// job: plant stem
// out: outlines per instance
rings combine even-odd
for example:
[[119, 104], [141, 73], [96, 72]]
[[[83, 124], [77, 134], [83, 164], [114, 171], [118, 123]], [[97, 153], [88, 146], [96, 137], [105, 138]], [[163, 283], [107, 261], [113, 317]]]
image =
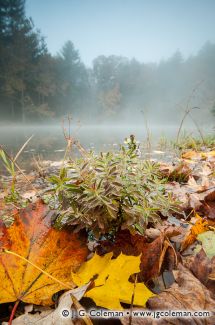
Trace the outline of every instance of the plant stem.
[[12, 325], [12, 322], [16, 311], [19, 304], [20, 300], [17, 300], [14, 305], [12, 311], [10, 315], [10, 319], [9, 320], [8, 325]]

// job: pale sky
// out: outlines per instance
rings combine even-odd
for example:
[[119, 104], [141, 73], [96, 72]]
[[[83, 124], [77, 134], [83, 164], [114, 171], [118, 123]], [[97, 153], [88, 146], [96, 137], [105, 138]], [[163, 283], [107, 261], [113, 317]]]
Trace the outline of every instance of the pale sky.
[[45, 36], [49, 51], [53, 54], [56, 54], [67, 40], [71, 40], [79, 51], [83, 62], [89, 66], [94, 58], [101, 54], [106, 55], [112, 54], [125, 56], [129, 58], [135, 58], [142, 62], [158, 62], [162, 59], [170, 57], [175, 51], [179, 49], [185, 57], [197, 53], [207, 40], [215, 43], [215, 0], [96, 0], [26, 0], [26, 15], [31, 16], [37, 28], [41, 30], [41, 34]]

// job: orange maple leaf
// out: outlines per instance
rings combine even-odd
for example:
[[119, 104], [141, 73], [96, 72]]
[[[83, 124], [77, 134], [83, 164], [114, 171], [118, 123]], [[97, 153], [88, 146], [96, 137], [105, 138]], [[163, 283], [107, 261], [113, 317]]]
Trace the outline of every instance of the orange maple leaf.
[[181, 244], [181, 251], [185, 250], [188, 246], [194, 243], [197, 238], [197, 235], [207, 231], [209, 228], [208, 222], [201, 217], [196, 213], [195, 216], [196, 219], [194, 224], [191, 226], [182, 243]]
[[[74, 287], [71, 276], [71, 271], [75, 271], [86, 258], [88, 251], [86, 244], [86, 238], [77, 234], [64, 230], [59, 231], [51, 227], [51, 214], [47, 206], [40, 200], [35, 204], [31, 204], [26, 208], [16, 213], [14, 222], [12, 226], [8, 228], [1, 222], [0, 225], [0, 246], [1, 250], [0, 259], [0, 303], [11, 302], [21, 300], [27, 303], [32, 303], [40, 305], [53, 305], [52, 298], [53, 294], [61, 290]], [[19, 254], [22, 258], [13, 254], [8, 254], [4, 251]], [[31, 264], [36, 264], [37, 268]], [[58, 281], [54, 280], [55, 277]]]

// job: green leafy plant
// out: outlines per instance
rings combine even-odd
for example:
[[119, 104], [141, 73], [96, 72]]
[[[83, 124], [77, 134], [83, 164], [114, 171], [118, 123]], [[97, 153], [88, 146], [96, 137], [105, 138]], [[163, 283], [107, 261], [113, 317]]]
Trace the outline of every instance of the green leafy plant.
[[10, 187], [10, 191], [5, 200], [7, 202], [17, 202], [18, 198], [19, 200], [19, 195], [15, 188], [16, 180], [16, 174], [14, 162], [7, 157], [3, 149], [0, 149], [0, 157], [2, 161], [4, 166], [12, 178]]
[[26, 204], [25, 200], [22, 200], [19, 193], [16, 188], [16, 183], [17, 173], [16, 168], [25, 177], [28, 182], [29, 182], [26, 177], [22, 170], [19, 167], [16, 161], [24, 149], [30, 141], [32, 139], [33, 135], [32, 136], [27, 139], [27, 140], [19, 150], [14, 158], [10, 157], [4, 149], [0, 146], [0, 158], [5, 168], [9, 174], [11, 178], [10, 190], [9, 190], [7, 195], [5, 198], [5, 202], [8, 203], [17, 203], [21, 205], [21, 206], [25, 206]]
[[193, 136], [190, 134], [184, 133], [177, 142], [172, 142], [172, 147], [181, 151], [184, 151], [188, 149], [193, 150], [199, 151], [203, 149], [201, 148], [209, 148], [214, 149], [215, 147], [215, 137], [214, 135], [210, 135], [204, 136], [204, 142], [201, 138]]
[[53, 186], [53, 195], [59, 211], [59, 216], [56, 221], [56, 226], [60, 227], [65, 224], [75, 225], [79, 228], [87, 228], [97, 236], [102, 234], [113, 233], [121, 227], [130, 229], [132, 231], [136, 230], [143, 234], [148, 222], [158, 222], [161, 214], [165, 216], [169, 215], [171, 211], [177, 209], [176, 203], [170, 195], [165, 195], [164, 185], [165, 181], [160, 174], [158, 164], [148, 161], [141, 160], [137, 153], [137, 145], [134, 137], [132, 135], [121, 148], [117, 153], [110, 152], [97, 155], [92, 152], [78, 160], [70, 162], [67, 167], [62, 168], [59, 176], [52, 175], [49, 179]]

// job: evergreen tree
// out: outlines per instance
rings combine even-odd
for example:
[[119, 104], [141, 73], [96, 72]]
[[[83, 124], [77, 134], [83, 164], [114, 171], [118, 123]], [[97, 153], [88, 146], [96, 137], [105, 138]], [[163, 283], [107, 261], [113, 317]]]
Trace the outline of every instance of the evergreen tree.
[[57, 79], [57, 96], [56, 101], [61, 109], [61, 114], [64, 113], [80, 113], [80, 111], [85, 105], [85, 101], [88, 95], [89, 89], [88, 73], [84, 65], [81, 61], [79, 53], [75, 48], [72, 42], [68, 40], [65, 44], [56, 59]]
[[45, 44], [39, 33], [34, 31], [33, 22], [25, 17], [25, 12], [24, 8], [25, 2], [24, 0], [9, 0], [3, 1], [1, 0], [0, 5], [1, 24], [0, 37], [0, 55], [1, 59], [0, 63], [1, 77], [1, 95], [3, 98], [4, 111], [6, 109], [6, 115], [20, 118], [24, 121], [26, 116], [26, 112], [33, 101], [31, 89], [32, 84], [36, 83], [35, 74], [36, 67], [41, 57], [47, 52]]

